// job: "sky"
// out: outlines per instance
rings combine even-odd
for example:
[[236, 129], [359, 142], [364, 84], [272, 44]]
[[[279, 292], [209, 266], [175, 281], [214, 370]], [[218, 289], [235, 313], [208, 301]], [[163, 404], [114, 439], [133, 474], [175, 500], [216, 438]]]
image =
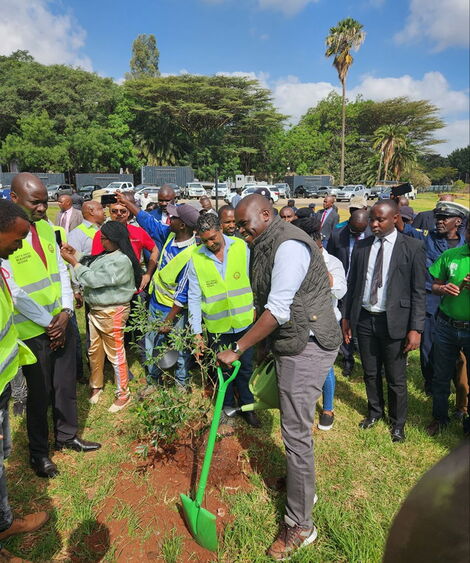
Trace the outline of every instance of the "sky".
[[340, 92], [338, 78], [331, 59], [325, 59], [325, 40], [330, 28], [346, 17], [352, 17], [362, 23], [367, 37], [360, 49], [353, 53], [354, 61], [347, 78], [348, 97], [353, 100], [357, 94], [377, 101], [396, 96], [407, 96], [413, 99], [428, 99], [438, 107], [446, 126], [437, 136], [446, 141], [435, 148], [444, 155], [469, 143], [469, 0], [133, 0], [0, 0], [0, 54], [7, 55], [18, 49], [26, 49], [38, 61], [45, 64], [61, 63], [81, 67], [120, 82], [129, 68], [132, 42], [139, 33], [155, 34], [160, 52], [160, 70], [163, 75], [184, 73], [244, 75], [255, 78], [271, 90], [274, 104], [293, 123], [332, 90]]

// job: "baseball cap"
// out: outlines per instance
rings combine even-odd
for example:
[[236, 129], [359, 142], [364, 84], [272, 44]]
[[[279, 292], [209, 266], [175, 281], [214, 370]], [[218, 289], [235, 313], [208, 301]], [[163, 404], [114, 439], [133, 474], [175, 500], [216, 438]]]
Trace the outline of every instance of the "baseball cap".
[[360, 209], [368, 206], [366, 198], [363, 196], [356, 195], [356, 196], [351, 197], [349, 204], [349, 207], [352, 207]]
[[191, 227], [195, 227], [199, 217], [199, 213], [197, 209], [191, 205], [187, 204], [182, 204], [177, 206], [172, 204], [168, 204], [166, 210], [167, 214], [171, 217], [176, 217], [181, 219], [187, 226]]
[[399, 210], [401, 217], [411, 222], [414, 218], [414, 214], [412, 208], [408, 206], [401, 206]]
[[453, 217], [465, 218], [469, 213], [469, 209], [463, 205], [455, 202], [441, 201], [436, 204], [434, 211], [434, 215], [441, 215], [449, 217], [455, 216]]

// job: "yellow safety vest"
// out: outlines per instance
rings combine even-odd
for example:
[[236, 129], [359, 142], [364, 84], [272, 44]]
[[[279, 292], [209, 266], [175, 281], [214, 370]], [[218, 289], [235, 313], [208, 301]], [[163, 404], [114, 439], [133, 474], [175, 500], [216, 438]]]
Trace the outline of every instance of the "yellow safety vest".
[[0, 274], [0, 340], [1, 344], [0, 349], [0, 394], [3, 392], [6, 386], [15, 376], [18, 371], [20, 365], [32, 364], [36, 362], [36, 358], [32, 352], [25, 344], [18, 340], [18, 334], [13, 321], [14, 306], [9, 291]]
[[98, 230], [94, 227], [96, 226], [91, 225], [87, 228], [83, 222], [76, 227], [79, 229], [87, 236], [91, 239], [93, 239], [97, 231]]
[[209, 332], [219, 334], [225, 333], [232, 329], [248, 327], [254, 320], [253, 296], [247, 271], [247, 253], [244, 241], [230, 237], [233, 241], [228, 249], [225, 279], [221, 277], [212, 259], [201, 252], [202, 248], [198, 248], [193, 254], [192, 259], [202, 294], [201, 308], [203, 321]]
[[149, 289], [150, 293], [155, 295], [156, 300], [161, 304], [171, 308], [174, 304], [174, 297], [177, 287], [176, 279], [178, 275], [189, 261], [196, 246], [193, 244], [187, 247], [174, 257], [161, 269], [161, 266], [165, 249], [175, 237], [175, 233], [170, 233], [161, 252], [157, 269], [154, 274]]
[[[62, 294], [60, 277], [56, 251], [56, 241], [53, 227], [47, 221], [41, 220], [35, 223], [38, 234], [47, 262], [47, 270], [38, 254], [28, 242], [24, 240], [22, 248], [10, 255], [9, 260], [15, 283], [20, 287], [35, 301], [42, 306], [53, 316], [60, 312], [62, 307]], [[36, 336], [45, 332], [45, 328], [32, 321], [15, 308], [14, 322], [18, 331], [19, 336], [23, 341]]]

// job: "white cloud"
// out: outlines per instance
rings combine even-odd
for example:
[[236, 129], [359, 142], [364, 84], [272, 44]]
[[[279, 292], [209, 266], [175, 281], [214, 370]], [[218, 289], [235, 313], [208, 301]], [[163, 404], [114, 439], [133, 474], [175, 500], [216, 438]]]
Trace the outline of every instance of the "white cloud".
[[410, 11], [404, 29], [394, 36], [397, 43], [405, 43], [425, 38], [431, 40], [434, 44], [436, 52], [453, 46], [464, 47], [469, 45], [469, 0], [411, 0]]
[[50, 11], [50, 0], [1, 0], [0, 37], [0, 54], [7, 55], [16, 50], [28, 50], [37, 61], [46, 64], [68, 64], [81, 67], [87, 70], [92, 70], [91, 60], [80, 53], [80, 49], [84, 46], [86, 34], [85, 30], [79, 26], [70, 13], [57, 14]]
[[441, 154], [446, 156], [454, 150], [458, 148], [462, 148], [468, 146], [470, 143], [470, 121], [468, 120], [459, 120], [449, 123], [448, 125], [438, 132], [437, 136], [442, 139], [446, 139], [445, 142], [436, 146], [435, 150]]
[[236, 77], [242, 77], [247, 78], [251, 80], [258, 80], [260, 84], [263, 88], [270, 88], [268, 81], [269, 77], [269, 73], [263, 72], [256, 73], [256, 72], [237, 71], [229, 72], [221, 71], [216, 73], [217, 76], [222, 75]]

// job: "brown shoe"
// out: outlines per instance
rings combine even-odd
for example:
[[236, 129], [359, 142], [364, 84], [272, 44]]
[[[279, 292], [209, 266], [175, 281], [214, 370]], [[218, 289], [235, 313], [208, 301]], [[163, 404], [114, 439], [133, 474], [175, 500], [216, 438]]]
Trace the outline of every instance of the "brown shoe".
[[31, 561], [17, 557], [15, 556], [5, 549], [0, 549], [0, 563], [32, 563]]
[[283, 561], [289, 559], [293, 552], [313, 542], [317, 536], [317, 530], [315, 526], [311, 528], [303, 528], [299, 526], [290, 526], [285, 523], [282, 523], [277, 537], [266, 554], [277, 561]]
[[0, 533], [0, 541], [5, 539], [13, 535], [35, 531], [42, 527], [49, 519], [48, 513], [44, 512], [39, 512], [24, 516], [23, 518], [15, 518], [10, 527]]

